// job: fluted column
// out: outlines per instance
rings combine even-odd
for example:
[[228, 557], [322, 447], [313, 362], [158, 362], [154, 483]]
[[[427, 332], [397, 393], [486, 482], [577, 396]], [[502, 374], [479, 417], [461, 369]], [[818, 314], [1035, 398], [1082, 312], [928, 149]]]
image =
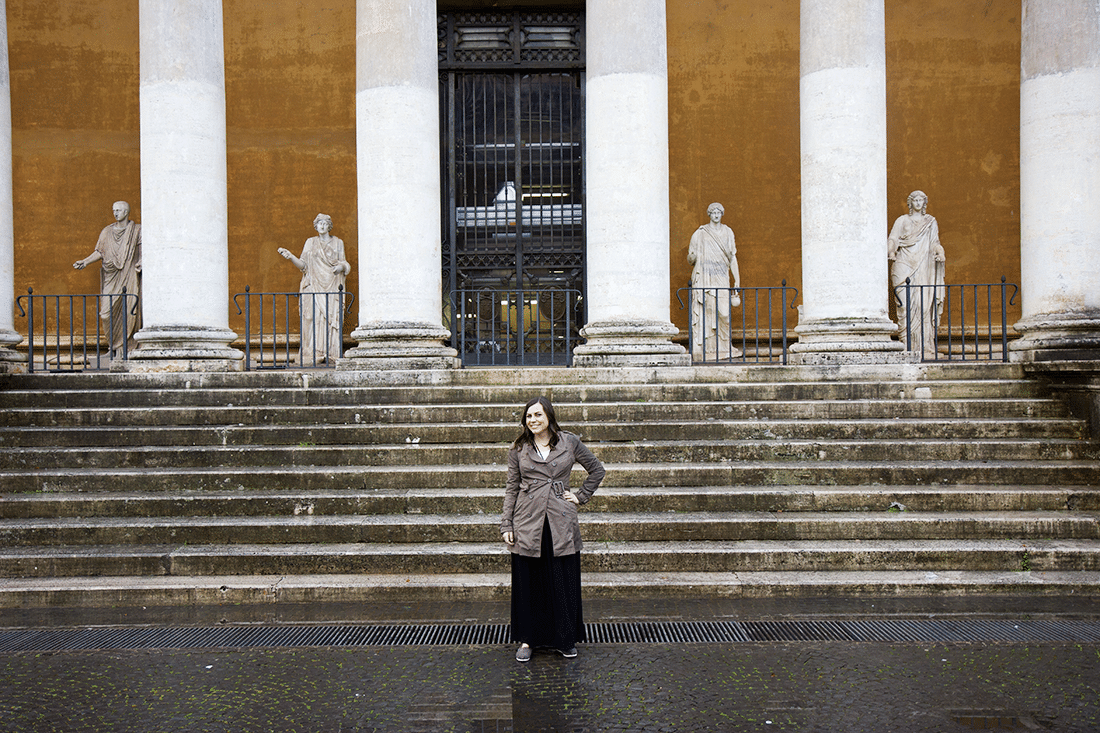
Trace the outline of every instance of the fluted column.
[[1010, 345], [1014, 361], [1100, 360], [1100, 7], [1095, 0], [1024, 0], [1022, 30], [1020, 159], [1021, 179], [1021, 242], [1022, 320], [1015, 325], [1024, 337]]
[[359, 244], [359, 323], [352, 335], [359, 343], [338, 363], [338, 369], [403, 369], [448, 368], [457, 366], [457, 352], [442, 343], [451, 334], [442, 324], [438, 63], [436, 8], [434, 0], [356, 0], [356, 119]]
[[22, 337], [14, 329], [14, 249], [12, 179], [12, 139], [11, 104], [6, 15], [6, 0], [0, 0], [0, 305], [0, 372], [19, 370], [27, 359], [11, 348], [22, 341]]
[[226, 133], [222, 0], [139, 0], [140, 57], [140, 92], [143, 328], [134, 336], [139, 345], [131, 355], [130, 369], [137, 371], [212, 371], [240, 369], [242, 354], [228, 346], [237, 336], [228, 328], [228, 264]]
[[891, 340], [897, 328], [888, 315], [886, 106], [885, 67], [885, 24], [883, 0], [801, 0], [800, 63], [800, 89], [803, 303], [797, 333], [800, 341], [791, 348], [793, 363], [856, 363], [901, 360], [902, 343]]
[[581, 333], [588, 341], [573, 351], [576, 366], [683, 365], [691, 362], [685, 350], [670, 340], [679, 330], [670, 322], [668, 103], [665, 0], [589, 0], [586, 6], [586, 110], [587, 324]]

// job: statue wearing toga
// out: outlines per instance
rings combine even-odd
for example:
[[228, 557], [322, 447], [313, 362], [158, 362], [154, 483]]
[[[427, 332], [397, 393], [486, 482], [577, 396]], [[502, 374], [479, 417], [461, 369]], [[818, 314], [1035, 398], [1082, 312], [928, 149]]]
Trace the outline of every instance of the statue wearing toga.
[[278, 252], [293, 263], [302, 273], [300, 288], [301, 337], [300, 364], [305, 366], [323, 363], [333, 364], [342, 354], [341, 310], [343, 306], [339, 293], [351, 268], [345, 257], [343, 240], [330, 234], [332, 223], [331, 216], [319, 213], [313, 223], [319, 235], [306, 240], [300, 259], [284, 248], [279, 248]]
[[[734, 233], [729, 227], [721, 223], [725, 208], [719, 203], [712, 203], [707, 210], [710, 221], [698, 228], [691, 238], [688, 253], [688, 262], [693, 265], [691, 280], [692, 292], [691, 318], [692, 358], [697, 361], [705, 360], [709, 361], [726, 360], [742, 356], [740, 350], [731, 346], [730, 309], [741, 304], [736, 289], [741, 288]], [[733, 291], [729, 290], [731, 272], [733, 276]]]
[[[910, 344], [909, 348], [922, 354], [926, 358], [934, 358], [937, 353], [937, 331], [943, 308], [945, 273], [945, 253], [940, 243], [937, 220], [927, 213], [928, 196], [918, 189], [910, 194], [907, 201], [909, 213], [898, 218], [891, 229], [888, 241], [888, 258], [891, 262], [891, 285], [899, 323], [901, 340]], [[908, 279], [909, 288], [904, 287]]]
[[142, 326], [140, 298], [142, 261], [141, 254], [141, 225], [129, 219], [130, 207], [126, 201], [118, 201], [113, 204], [112, 210], [116, 221], [102, 229], [93, 253], [72, 265], [76, 269], [83, 269], [94, 262], [102, 261], [100, 273], [101, 291], [99, 314], [109, 330], [111, 357], [121, 356], [125, 344], [128, 351], [134, 347], [133, 336]]

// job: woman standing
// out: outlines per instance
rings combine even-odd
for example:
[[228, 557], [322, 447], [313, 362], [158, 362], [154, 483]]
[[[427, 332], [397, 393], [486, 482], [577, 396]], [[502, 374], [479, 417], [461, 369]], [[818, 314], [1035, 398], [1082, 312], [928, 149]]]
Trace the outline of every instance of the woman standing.
[[[523, 663], [531, 659], [532, 647], [551, 647], [567, 658], [576, 657], [575, 642], [585, 640], [580, 591], [580, 551], [582, 547], [577, 507], [590, 499], [605, 475], [603, 465], [574, 434], [562, 431], [557, 424], [553, 406], [547, 398], [539, 396], [527, 402], [521, 424], [523, 430], [509, 451], [507, 480], [501, 527], [502, 538], [511, 551], [512, 600], [511, 607], [511, 625], [513, 641], [521, 642], [515, 658]], [[574, 463], [579, 463], [589, 473], [581, 488], [574, 492], [567, 486]]]

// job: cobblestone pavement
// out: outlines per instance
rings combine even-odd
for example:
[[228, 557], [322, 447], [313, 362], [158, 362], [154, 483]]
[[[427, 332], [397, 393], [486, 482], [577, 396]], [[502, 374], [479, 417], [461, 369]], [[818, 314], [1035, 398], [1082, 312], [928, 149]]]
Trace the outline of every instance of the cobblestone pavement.
[[220, 732], [299, 731], [304, 733], [474, 731], [635, 733], [645, 731], [968, 731], [977, 729], [1074, 731], [1100, 731], [1100, 644], [1052, 643], [995, 643], [742, 642], [719, 644], [583, 644], [576, 660], [539, 651], [528, 665], [516, 663], [512, 646], [455, 646], [6, 653], [0, 662], [0, 731]]

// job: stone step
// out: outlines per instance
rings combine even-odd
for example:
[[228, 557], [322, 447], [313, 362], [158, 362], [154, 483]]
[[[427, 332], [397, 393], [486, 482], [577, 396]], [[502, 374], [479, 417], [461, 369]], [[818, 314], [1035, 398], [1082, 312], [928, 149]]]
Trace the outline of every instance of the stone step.
[[[733, 463], [675, 463], [623, 464], [605, 463], [607, 473], [603, 487], [767, 486], [794, 485], [844, 486], [940, 484], [1028, 485], [1100, 485], [1100, 463], [1093, 460], [1023, 461], [929, 461], [909, 460], [871, 461], [792, 460], [786, 461], [744, 461]], [[310, 491], [340, 489], [455, 489], [504, 487], [507, 469], [502, 463], [494, 465], [290, 466], [230, 467], [74, 469], [0, 471], [0, 482], [6, 493], [55, 492], [88, 492], [274, 490]], [[580, 486], [585, 474], [575, 467], [571, 485]]]
[[[984, 486], [980, 485], [827, 487], [795, 486], [760, 487], [601, 487], [583, 511], [633, 512], [886, 512], [892, 510], [918, 512], [968, 511], [973, 512], [1083, 511], [1100, 512], [1100, 487], [1076, 486]], [[109, 492], [0, 494], [0, 519], [119, 517], [233, 517], [266, 516], [282, 517], [396, 514], [483, 514], [495, 517], [501, 511], [503, 496], [502, 487], [474, 489], [409, 489], [219, 492]]]
[[[236, 468], [278, 466], [384, 467], [391, 466], [467, 466], [481, 464], [488, 457], [496, 457], [505, 464], [508, 446], [500, 444], [449, 444], [409, 443], [397, 445], [346, 446], [338, 445], [269, 446], [265, 445], [199, 446], [86, 447], [77, 449], [45, 447], [0, 449], [0, 471], [34, 470], [42, 466], [90, 470], [126, 468], [179, 469], [220, 466]], [[919, 439], [899, 442], [823, 440], [796, 441], [782, 440], [639, 441], [631, 443], [586, 443], [604, 463], [633, 464], [640, 468], [652, 463], [714, 463], [756, 461], [927, 461], [1086, 460], [1097, 458], [1097, 446], [1088, 442], [1062, 439], [934, 440]]]
[[[682, 572], [907, 570], [942, 571], [958, 570], [1013, 571], [1100, 571], [1100, 541], [1088, 539], [1004, 539], [983, 539], [659, 541], [585, 542], [581, 566], [588, 572]], [[177, 575], [188, 576], [354, 573], [468, 573], [507, 572], [509, 553], [501, 542], [393, 543], [166, 545], [83, 545], [0, 549], [0, 577], [11, 578], [112, 575], [117, 576]]]
[[509, 385], [516, 386], [757, 383], [783, 382], [963, 380], [1022, 380], [1026, 375], [1021, 364], [984, 361], [953, 361], [903, 364], [836, 365], [831, 367], [770, 364], [703, 365], [688, 367], [609, 367], [591, 368], [527, 367], [520, 369], [505, 366], [434, 370], [390, 370], [375, 372], [320, 370], [261, 370], [246, 372], [193, 372], [135, 373], [99, 372], [0, 374], [0, 390], [60, 390], [89, 389], [129, 390], [156, 388], [196, 389], [246, 388], [286, 388], [388, 386], [480, 386]]
[[[511, 594], [508, 572], [489, 573], [356, 574], [237, 576], [207, 576], [61, 577], [10, 579], [0, 586], [0, 608], [90, 607], [221, 606], [271, 608], [273, 604], [400, 602], [455, 600], [470, 601], [507, 601]], [[988, 571], [863, 570], [855, 571], [663, 572], [583, 572], [581, 593], [585, 599], [708, 598], [767, 598], [890, 597], [946, 595], [1000, 595], [1065, 596], [1100, 585], [1100, 571], [1022, 571], [1016, 569]]]
[[[453, 443], [457, 434], [469, 443], [508, 443], [520, 432], [515, 424], [458, 422], [454, 423], [414, 423], [399, 425], [359, 424], [278, 424], [209, 426], [187, 425], [147, 426], [68, 426], [0, 428], [0, 447], [180, 446], [279, 445], [351, 445], [402, 444], [416, 440], [420, 445]], [[841, 420], [797, 419], [769, 420], [627, 421], [605, 422], [587, 421], [573, 429], [581, 431], [585, 440], [604, 442], [644, 440], [747, 440], [751, 439], [886, 440], [1068, 439], [1087, 440], [1087, 425], [1084, 421], [1061, 418], [1001, 418], [941, 419], [851, 419]]]
[[320, 407], [354, 405], [424, 405], [487, 404], [510, 405], [516, 410], [535, 394], [547, 394], [554, 403], [625, 402], [739, 401], [870, 400], [925, 399], [940, 400], [971, 399], [1015, 399], [1044, 396], [1043, 387], [1030, 380], [951, 380], [917, 381], [887, 379], [882, 381], [791, 382], [700, 384], [614, 384], [443, 386], [391, 387], [360, 386], [293, 388], [267, 387], [174, 389], [170, 388], [53, 390], [47, 391], [12, 389], [5, 393], [5, 403], [12, 408], [41, 408], [60, 409], [93, 408], [108, 404], [121, 408], [150, 407], [240, 407], [281, 406]]
[[[685, 542], [729, 540], [845, 540], [991, 538], [1100, 539], [1100, 518], [1096, 514], [1057, 512], [843, 512], [839, 513], [789, 512], [613, 512], [584, 511], [581, 517], [582, 532], [587, 542]], [[379, 543], [433, 543], [493, 541], [499, 537], [499, 517], [494, 514], [400, 515], [402, 514], [220, 517], [73, 518], [8, 520], [0, 523], [0, 535], [7, 547], [66, 545], [180, 544]]]
[[[770, 400], [750, 401], [610, 402], [555, 405], [559, 422], [565, 428], [590, 422], [687, 422], [711, 420], [812, 420], [973, 419], [1068, 418], [1066, 406], [1055, 399], [1027, 398], [1012, 400], [974, 398], [943, 400]], [[438, 423], [500, 424], [518, 431], [521, 405], [460, 403], [445, 405], [334, 405], [320, 410], [316, 407], [224, 405], [220, 408], [155, 406], [132, 408], [117, 407], [53, 408], [34, 407], [0, 410], [0, 425], [10, 427], [129, 426], [194, 425], [202, 426], [295, 425], [396, 425]]]

